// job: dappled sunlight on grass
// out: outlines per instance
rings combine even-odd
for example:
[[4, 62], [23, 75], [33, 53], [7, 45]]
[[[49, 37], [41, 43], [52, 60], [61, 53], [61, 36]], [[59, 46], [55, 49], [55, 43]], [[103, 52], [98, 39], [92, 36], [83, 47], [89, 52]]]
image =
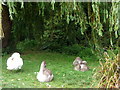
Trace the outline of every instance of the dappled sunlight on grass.
[[[98, 67], [99, 63], [94, 56], [93, 58], [85, 57], [84, 59], [87, 61], [90, 68], [90, 70], [85, 72], [75, 71], [73, 69], [72, 63], [76, 56], [72, 56], [58, 53], [42, 52], [29, 52], [31, 53], [26, 53], [21, 55], [24, 61], [24, 66], [23, 64], [22, 70], [18, 71], [8, 71], [6, 68], [6, 61], [7, 59], [10, 55], [3, 56], [2, 61], [2, 69], [3, 74], [2, 75], [4, 76], [2, 81], [3, 85], [1, 85], [5, 88], [40, 88], [87, 88], [85, 87], [90, 88], [93, 82], [93, 77], [92, 79], [93, 73], [93, 69], [97, 67]], [[45, 60], [47, 64], [47, 68], [51, 70], [54, 75], [54, 78], [52, 82], [46, 82], [42, 83], [37, 80], [36, 77], [37, 73], [39, 70], [41, 63], [44, 59]]]

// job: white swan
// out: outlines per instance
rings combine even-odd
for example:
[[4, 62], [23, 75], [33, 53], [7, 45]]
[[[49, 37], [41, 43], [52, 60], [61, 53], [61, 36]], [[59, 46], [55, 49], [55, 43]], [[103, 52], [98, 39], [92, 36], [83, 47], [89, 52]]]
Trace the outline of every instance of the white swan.
[[51, 71], [50, 70], [46, 68], [46, 62], [44, 60], [41, 64], [40, 70], [37, 75], [37, 77], [38, 81], [43, 82], [49, 82], [53, 79], [53, 75]]
[[10, 70], [17, 70], [21, 69], [22, 65], [23, 65], [23, 61], [22, 58], [21, 58], [19, 53], [16, 52], [12, 54], [12, 56], [7, 59], [7, 69]]

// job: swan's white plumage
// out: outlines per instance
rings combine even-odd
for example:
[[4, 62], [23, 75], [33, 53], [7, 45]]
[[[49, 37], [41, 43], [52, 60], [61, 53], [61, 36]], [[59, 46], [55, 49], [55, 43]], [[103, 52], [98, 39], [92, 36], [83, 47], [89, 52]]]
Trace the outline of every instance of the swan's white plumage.
[[44, 60], [41, 64], [40, 70], [37, 75], [37, 77], [38, 81], [43, 82], [49, 82], [53, 79], [53, 75], [51, 71], [48, 69], [44, 67], [46, 67], [46, 63], [45, 65]]
[[17, 53], [13, 53], [12, 56], [7, 59], [7, 69], [10, 70], [17, 70], [21, 69], [22, 65], [23, 65], [23, 61], [21, 57], [20, 58], [20, 54], [16, 52]]
[[41, 73], [38, 73], [37, 78], [39, 82], [48, 82], [52, 80], [53, 79], [53, 75], [54, 74], [50, 75], [47, 76]]

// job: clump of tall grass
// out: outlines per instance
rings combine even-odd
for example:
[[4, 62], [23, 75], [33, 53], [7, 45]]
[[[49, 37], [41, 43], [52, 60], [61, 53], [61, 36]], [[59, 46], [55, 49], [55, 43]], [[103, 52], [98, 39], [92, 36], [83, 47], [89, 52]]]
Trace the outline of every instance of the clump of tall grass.
[[99, 76], [99, 80], [100, 80], [98, 84], [98, 87], [101, 88], [120, 88], [120, 53], [116, 54], [111, 51], [109, 53], [105, 52], [104, 53], [104, 61], [100, 61], [100, 66], [101, 64], [100, 71], [95, 74], [97, 77], [98, 78]]

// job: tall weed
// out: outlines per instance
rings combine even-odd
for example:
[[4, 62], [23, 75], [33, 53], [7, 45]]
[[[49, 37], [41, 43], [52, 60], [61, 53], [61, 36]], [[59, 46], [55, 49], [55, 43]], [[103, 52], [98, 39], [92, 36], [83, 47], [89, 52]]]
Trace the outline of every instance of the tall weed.
[[104, 52], [104, 61], [100, 61], [100, 66], [101, 64], [100, 71], [96, 73], [95, 74], [97, 78], [101, 78], [100, 79], [98, 86], [100, 88], [120, 88], [120, 62], [119, 64], [120, 60], [120, 53], [116, 54], [113, 53], [113, 51], [109, 51], [108, 53], [106, 52]]

